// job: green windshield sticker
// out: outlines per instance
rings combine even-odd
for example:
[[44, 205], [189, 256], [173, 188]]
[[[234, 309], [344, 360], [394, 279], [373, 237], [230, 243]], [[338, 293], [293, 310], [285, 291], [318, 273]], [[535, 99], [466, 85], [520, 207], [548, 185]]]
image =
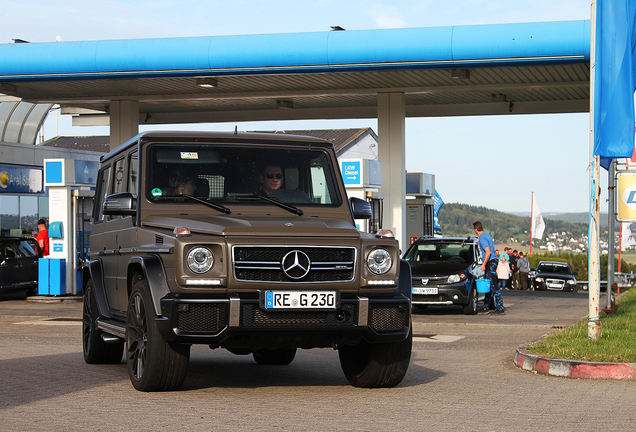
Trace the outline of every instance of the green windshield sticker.
[[157, 197], [162, 195], [162, 190], [158, 188], [153, 188], [151, 192], [152, 196]]

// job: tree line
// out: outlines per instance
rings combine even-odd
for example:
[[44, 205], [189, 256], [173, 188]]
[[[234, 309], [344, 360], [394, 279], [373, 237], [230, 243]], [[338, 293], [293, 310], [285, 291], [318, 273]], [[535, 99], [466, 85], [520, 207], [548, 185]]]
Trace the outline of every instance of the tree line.
[[[439, 212], [438, 216], [442, 230], [443, 236], [456, 236], [460, 237], [473, 235], [472, 222], [481, 221], [486, 231], [491, 234], [497, 243], [506, 242], [509, 238], [513, 238], [520, 242], [530, 240], [530, 217], [518, 216], [482, 207], [453, 203], [443, 205]], [[588, 223], [576, 223], [560, 220], [554, 220], [544, 217], [545, 225], [544, 238], [551, 233], [569, 232], [572, 237], [579, 238], [588, 234]]]

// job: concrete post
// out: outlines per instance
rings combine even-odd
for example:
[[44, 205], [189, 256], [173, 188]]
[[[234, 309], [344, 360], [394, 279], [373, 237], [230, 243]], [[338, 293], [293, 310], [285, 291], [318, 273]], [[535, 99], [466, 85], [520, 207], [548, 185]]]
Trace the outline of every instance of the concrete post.
[[391, 229], [400, 243], [400, 248], [405, 249], [408, 245], [405, 238], [406, 214], [406, 181], [405, 150], [405, 95], [401, 93], [378, 93], [378, 151], [379, 159], [382, 163], [382, 184], [381, 191], [384, 195], [384, 218], [383, 228]]
[[109, 105], [110, 123], [110, 149], [112, 150], [139, 133], [139, 103], [135, 100], [111, 100]]

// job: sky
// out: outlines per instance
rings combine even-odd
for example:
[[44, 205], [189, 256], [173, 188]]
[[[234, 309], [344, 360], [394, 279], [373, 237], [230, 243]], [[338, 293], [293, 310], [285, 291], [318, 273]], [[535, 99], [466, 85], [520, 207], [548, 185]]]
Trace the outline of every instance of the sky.
[[[11, 43], [14, 38], [35, 42], [73, 41], [328, 31], [334, 24], [352, 30], [575, 20], [590, 19], [590, 0], [457, 0], [450, 2], [435, 0], [222, 0], [164, 0], [142, 1], [104, 0], [2, 0], [3, 16], [11, 18], [0, 25], [0, 43]], [[420, 118], [406, 119], [406, 168], [408, 172], [422, 172], [435, 174], [436, 188], [445, 203], [463, 203], [508, 212], [530, 212], [532, 191], [542, 214], [589, 211], [589, 113], [569, 114]], [[252, 122], [165, 126], [170, 129], [229, 130], [276, 130], [347, 128], [371, 127], [377, 134], [377, 119], [345, 119], [328, 121]], [[62, 136], [108, 135], [107, 127], [72, 127], [70, 116], [50, 114], [45, 124], [44, 139]], [[606, 208], [606, 171], [602, 170], [602, 209]], [[155, 125], [139, 130], [160, 129]]]

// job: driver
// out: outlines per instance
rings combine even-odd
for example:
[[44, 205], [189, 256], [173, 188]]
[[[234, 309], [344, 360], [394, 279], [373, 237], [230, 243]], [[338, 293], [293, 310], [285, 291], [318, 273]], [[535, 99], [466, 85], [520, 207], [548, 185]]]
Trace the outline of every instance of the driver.
[[269, 196], [273, 192], [281, 188], [283, 181], [284, 177], [280, 166], [276, 164], [266, 164], [263, 169], [259, 177], [260, 183], [261, 181], [261, 186], [256, 194], [263, 196]]

